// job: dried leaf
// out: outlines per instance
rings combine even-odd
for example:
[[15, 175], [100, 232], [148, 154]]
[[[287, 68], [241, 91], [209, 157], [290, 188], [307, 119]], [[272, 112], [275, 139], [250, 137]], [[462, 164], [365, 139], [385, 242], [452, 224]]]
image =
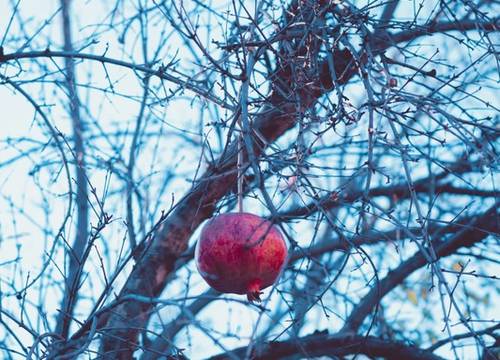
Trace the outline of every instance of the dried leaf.
[[452, 266], [453, 270], [457, 272], [461, 272], [463, 270], [463, 266], [461, 262], [455, 262]]
[[410, 289], [406, 291], [407, 297], [410, 302], [415, 305], [419, 304], [418, 303], [418, 300], [416, 292], [413, 290]]

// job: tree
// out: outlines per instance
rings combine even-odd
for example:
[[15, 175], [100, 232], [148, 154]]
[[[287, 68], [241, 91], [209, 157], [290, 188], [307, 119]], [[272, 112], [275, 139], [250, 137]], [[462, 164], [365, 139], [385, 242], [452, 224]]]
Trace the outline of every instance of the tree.
[[[1, 9], [0, 79], [4, 120], [0, 166], [1, 346], [5, 358], [101, 359], [213, 358], [217, 359], [343, 357], [359, 354], [390, 359], [493, 358], [500, 333], [494, 305], [499, 300], [498, 273], [498, 136], [498, 2], [477, 0], [443, 1], [336, 1], [332, 0], [242, 1], [72, 1], [46, 2], [2, 0]], [[290, 259], [278, 282], [265, 292], [262, 303], [250, 303], [238, 295], [220, 294], [206, 286], [193, 265], [193, 247], [204, 221], [219, 213], [235, 211], [243, 198], [245, 210], [270, 218], [289, 240]]]

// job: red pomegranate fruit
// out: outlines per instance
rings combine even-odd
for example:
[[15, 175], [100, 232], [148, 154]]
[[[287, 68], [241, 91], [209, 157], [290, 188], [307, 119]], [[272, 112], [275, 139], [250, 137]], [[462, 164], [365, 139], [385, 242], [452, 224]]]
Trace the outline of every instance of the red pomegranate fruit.
[[261, 290], [272, 285], [279, 275], [287, 257], [287, 247], [281, 232], [270, 222], [258, 216], [248, 213], [227, 213], [215, 217], [209, 220], [202, 230], [200, 238], [196, 245], [195, 254], [196, 265], [201, 275], [212, 288], [224, 293], [247, 294], [248, 301], [260, 301]]

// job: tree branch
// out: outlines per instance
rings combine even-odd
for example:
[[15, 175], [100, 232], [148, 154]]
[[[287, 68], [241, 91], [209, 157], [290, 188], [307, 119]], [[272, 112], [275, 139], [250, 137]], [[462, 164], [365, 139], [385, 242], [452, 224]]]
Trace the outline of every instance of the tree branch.
[[218, 297], [219, 293], [213, 289], [209, 289], [202, 295], [195, 300], [189, 305], [182, 309], [180, 314], [163, 329], [160, 336], [159, 336], [153, 341], [151, 345], [144, 349], [144, 352], [140, 359], [143, 360], [153, 360], [157, 358], [158, 354], [168, 354], [173, 345], [173, 340], [175, 336], [179, 331], [190, 323], [197, 313], [198, 313], [215, 299]]
[[[341, 332], [357, 332], [364, 320], [377, 305], [382, 298], [400, 284], [412, 273], [423, 266], [427, 263], [421, 252], [417, 252], [414, 256], [405, 261], [395, 269], [389, 272], [386, 277], [373, 287], [361, 300], [355, 307], [347, 319]], [[456, 226], [456, 223], [461, 224], [462, 230], [450, 239], [438, 242], [436, 239], [433, 243], [436, 254], [439, 258], [447, 256], [453, 253], [460, 248], [465, 247], [470, 247], [486, 238], [491, 234], [498, 234], [500, 230], [499, 225], [499, 210], [494, 206], [480, 216], [473, 217], [472, 219], [463, 219], [449, 226]]]
[[182, 79], [169, 73], [168, 67], [161, 66], [157, 69], [152, 68], [150, 64], [142, 65], [112, 58], [100, 55], [86, 53], [73, 51], [55, 51], [48, 49], [41, 51], [34, 51], [14, 53], [4, 55], [0, 54], [0, 64], [14, 60], [41, 58], [63, 58], [89, 60], [110, 64], [126, 68], [143, 73], [147, 76], [155, 76], [159, 78], [176, 84], [183, 88], [190, 90], [201, 97], [226, 109], [234, 111], [236, 107], [224, 102], [209, 92], [197, 86], [190, 81]]
[[[372, 357], [381, 357], [391, 360], [442, 360], [442, 358], [422, 349], [396, 341], [383, 340], [372, 336], [365, 337], [356, 335], [330, 335], [321, 333], [317, 333], [305, 337], [279, 342], [270, 342], [256, 347], [252, 356], [252, 360], [265, 359], [279, 359], [298, 354], [308, 357], [331, 356], [344, 356], [358, 354], [362, 354]], [[241, 347], [230, 352], [240, 358], [244, 358], [248, 347]], [[231, 359], [227, 354], [221, 354], [208, 359], [211, 360], [220, 360]]]
[[[69, 110], [73, 127], [74, 145], [74, 150], [76, 174], [76, 197], [77, 213], [76, 234], [74, 242], [72, 246], [68, 251], [69, 258], [68, 275], [65, 282], [65, 290], [60, 312], [57, 320], [56, 333], [60, 334], [63, 338], [67, 338], [74, 309], [77, 299], [83, 266], [83, 256], [89, 235], [88, 227], [89, 217], [88, 194], [87, 177], [85, 167], [85, 153], [83, 133], [84, 133], [84, 125], [80, 113], [80, 102], [77, 91], [76, 84], [76, 73], [74, 59], [70, 57], [65, 57], [66, 82], [66, 86], [68, 90], [69, 104]], [[73, 52], [71, 24], [71, 0], [61, 0], [64, 47], [64, 51]]]
[[[443, 184], [437, 184], [438, 181], [444, 179], [451, 174], [455, 175], [473, 171], [474, 167], [472, 163], [460, 159], [444, 171], [429, 178], [423, 178], [414, 182], [414, 191], [418, 193], [424, 193], [428, 192], [432, 189], [436, 194], [445, 193], [460, 195], [464, 195], [486, 197], [497, 197], [499, 192], [494, 190], [491, 191], [487, 190], [460, 188], [447, 183]], [[332, 208], [344, 205], [348, 203], [352, 203], [364, 196], [364, 191], [359, 190], [328, 194], [306, 205], [297, 207], [280, 213], [280, 217], [285, 220], [309, 216], [318, 211], [320, 205], [323, 210], [328, 210]], [[408, 198], [410, 194], [407, 184], [397, 184], [390, 186], [383, 186], [371, 189], [368, 193], [368, 197], [383, 196], [397, 196], [398, 199]]]
[[386, 27], [393, 17], [396, 9], [399, 4], [399, 0], [389, 0], [386, 5], [381, 16], [378, 26], [380, 28]]
[[431, 35], [439, 33], [445, 33], [451, 31], [461, 31], [463, 32], [472, 30], [493, 31], [498, 31], [500, 27], [498, 23], [500, 18], [496, 17], [490, 21], [482, 21], [466, 20], [458, 22], [455, 21], [429, 24], [415, 27], [414, 29], [402, 31], [394, 34], [390, 34], [384, 31], [372, 34], [370, 41], [371, 47], [373, 51], [378, 51], [387, 48], [387, 43], [394, 45], [403, 42], [411, 41], [425, 35]]

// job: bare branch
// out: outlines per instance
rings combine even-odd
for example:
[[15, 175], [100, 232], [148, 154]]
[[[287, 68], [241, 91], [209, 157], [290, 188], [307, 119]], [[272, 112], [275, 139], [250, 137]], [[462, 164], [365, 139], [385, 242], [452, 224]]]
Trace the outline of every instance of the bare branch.
[[[362, 354], [372, 357], [382, 357], [389, 360], [397, 360], [401, 359], [416, 360], [439, 360], [443, 358], [414, 346], [407, 345], [402, 342], [383, 340], [370, 336], [365, 337], [356, 335], [330, 335], [322, 333], [317, 333], [301, 338], [287, 341], [266, 343], [255, 349], [252, 355], [252, 359], [280, 359], [289, 357], [291, 355], [301, 354], [308, 357], [331, 356], [342, 356]], [[232, 351], [236, 356], [241, 357], [246, 353], [246, 346]], [[210, 358], [210, 360], [218, 360], [229, 359], [228, 355], [222, 354]]]
[[[65, 57], [66, 73], [66, 80], [68, 91], [70, 113], [73, 125], [74, 147], [74, 154], [76, 158], [76, 194], [77, 216], [76, 235], [72, 248], [68, 251], [69, 257], [68, 271], [69, 273], [65, 283], [65, 287], [61, 310], [57, 322], [56, 333], [60, 334], [63, 338], [67, 337], [76, 302], [78, 298], [79, 285], [83, 267], [82, 258], [88, 239], [88, 230], [89, 216], [87, 176], [85, 166], [84, 127], [80, 112], [80, 102], [76, 86], [76, 79], [74, 59], [70, 57]], [[64, 50], [68, 52], [73, 52], [71, 22], [71, 0], [61, 0], [64, 44]]]
[[[347, 319], [342, 330], [348, 332], [352, 331], [356, 332], [362, 324], [364, 320], [372, 311], [384, 296], [391, 291], [402, 282], [405, 278], [416, 270], [427, 264], [424, 256], [419, 252], [412, 257], [404, 262], [395, 269], [389, 272], [387, 276], [372, 288], [355, 307]], [[495, 205], [482, 215], [468, 219], [463, 219], [457, 222], [463, 229], [449, 239], [441, 240], [434, 240], [433, 244], [436, 254], [439, 258], [451, 255], [457, 250], [464, 247], [471, 247], [491, 235], [496, 236], [500, 234], [498, 210]]]

